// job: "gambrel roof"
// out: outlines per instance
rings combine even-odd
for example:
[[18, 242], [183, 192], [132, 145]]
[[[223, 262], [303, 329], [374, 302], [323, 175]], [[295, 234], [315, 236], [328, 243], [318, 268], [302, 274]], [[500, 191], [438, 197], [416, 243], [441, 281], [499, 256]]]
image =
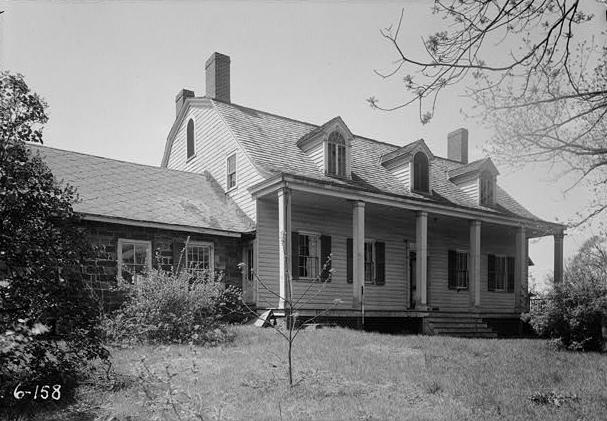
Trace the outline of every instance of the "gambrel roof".
[[409, 191], [388, 169], [381, 165], [382, 157], [396, 155], [415, 147], [415, 143], [402, 147], [360, 136], [353, 135], [351, 156], [352, 180], [340, 179], [325, 175], [312, 160], [296, 145], [301, 139], [318, 132], [320, 126], [233, 104], [209, 99], [205, 99], [211, 102], [255, 166], [265, 175], [286, 174], [329, 184], [345, 186], [363, 190], [407, 197], [424, 201], [433, 200], [438, 202], [464, 208], [481, 209], [486, 212], [541, 221], [497, 185], [496, 192], [496, 206], [491, 208], [482, 206], [475, 202], [450, 180], [450, 172], [458, 170], [466, 166], [461, 163], [436, 156], [430, 162], [430, 174], [433, 192], [432, 197]]
[[83, 215], [108, 218], [113, 222], [126, 224], [139, 223], [152, 223], [161, 224], [165, 228], [180, 230], [204, 230], [221, 232], [242, 233], [254, 230], [254, 224], [223, 191], [212, 177], [206, 175], [126, 162], [37, 145], [28, 145], [34, 153], [39, 153], [58, 181], [63, 181], [77, 188], [79, 200], [73, 207], [75, 211]]

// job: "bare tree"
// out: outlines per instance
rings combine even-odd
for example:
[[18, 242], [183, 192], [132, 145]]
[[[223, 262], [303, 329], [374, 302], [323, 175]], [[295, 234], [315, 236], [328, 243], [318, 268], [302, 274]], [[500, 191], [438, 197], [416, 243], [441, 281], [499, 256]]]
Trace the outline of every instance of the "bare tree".
[[[298, 322], [299, 312], [302, 308], [316, 297], [323, 293], [328, 282], [332, 279], [331, 259], [330, 255], [318, 275], [313, 280], [308, 281], [308, 285], [304, 291], [297, 297], [293, 295], [293, 289], [292, 274], [288, 274], [288, 284], [286, 289], [285, 296], [280, 295], [270, 286], [253, 270], [253, 274], [259, 287], [266, 291], [271, 295], [284, 303], [284, 314], [286, 325], [284, 329], [280, 326], [269, 324], [286, 342], [287, 346], [287, 367], [289, 386], [294, 387], [293, 370], [293, 346], [298, 335], [305, 327], [303, 324]], [[314, 322], [326, 315], [333, 309], [343, 301], [336, 299], [322, 311], [306, 321], [309, 323]], [[259, 313], [250, 307], [245, 303], [245, 307], [252, 316], [258, 319], [262, 319]], [[240, 267], [242, 271], [247, 270], [246, 265], [241, 262]], [[285, 263], [287, 260], [287, 250], [285, 249]], [[286, 240], [282, 246], [286, 248]]]
[[562, 165], [566, 173], [577, 175], [569, 189], [583, 182], [593, 191], [595, 199], [585, 213], [579, 215], [576, 226], [607, 210], [607, 40], [605, 32], [589, 33], [588, 27], [594, 16], [583, 9], [591, 3], [578, 0], [435, 0], [432, 11], [445, 20], [447, 30], [434, 33], [422, 39], [425, 55], [417, 58], [408, 53], [407, 45], [398, 38], [405, 19], [404, 9], [396, 25], [380, 30], [381, 34], [393, 47], [397, 57], [392, 70], [386, 73], [375, 72], [385, 79], [401, 75], [410, 96], [400, 103], [390, 106], [381, 106], [377, 97], [367, 99], [373, 108], [390, 111], [417, 104], [421, 123], [429, 122], [437, 109], [440, 94], [452, 85], [464, 85], [468, 94], [477, 104], [475, 115], [495, 132], [487, 151], [509, 163], [520, 164], [539, 162]]

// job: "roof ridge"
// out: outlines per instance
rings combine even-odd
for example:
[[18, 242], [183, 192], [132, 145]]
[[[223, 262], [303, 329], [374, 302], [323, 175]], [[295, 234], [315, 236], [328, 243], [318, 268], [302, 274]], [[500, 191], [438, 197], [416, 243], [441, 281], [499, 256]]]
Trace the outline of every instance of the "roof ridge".
[[27, 146], [32, 148], [32, 146], [41, 149], [50, 149], [58, 151], [71, 153], [88, 157], [92, 157], [109, 161], [117, 162], [142, 167], [151, 168], [164, 171], [180, 173], [187, 174], [192, 174], [198, 176], [204, 176], [204, 174], [188, 171], [173, 169], [165, 167], [145, 164], [113, 158], [100, 156], [98, 155], [75, 151], [60, 148], [52, 146], [48, 146], [43, 144], [36, 144], [28, 143]]
[[[197, 97], [198, 98], [204, 98], [209, 99], [214, 102], [217, 102], [229, 106], [233, 106], [250, 110], [294, 122], [308, 125], [313, 126], [313, 129], [319, 128], [338, 117], [344, 119], [339, 115], [322, 124], [317, 124], [302, 120], [297, 119], [258, 109], [238, 104], [231, 102], [220, 101], [216, 99], [205, 97], [207, 96]], [[396, 144], [379, 140], [364, 136], [353, 133], [353, 137], [357, 138], [370, 141], [381, 144], [398, 148], [403, 147]]]

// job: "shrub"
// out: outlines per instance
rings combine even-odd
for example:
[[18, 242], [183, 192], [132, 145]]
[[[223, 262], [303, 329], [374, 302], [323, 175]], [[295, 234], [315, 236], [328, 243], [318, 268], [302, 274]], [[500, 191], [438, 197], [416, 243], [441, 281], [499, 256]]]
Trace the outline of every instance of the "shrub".
[[563, 347], [572, 350], [599, 350], [603, 348], [602, 326], [607, 315], [607, 279], [602, 271], [597, 271], [593, 255], [588, 251], [594, 249], [599, 242], [594, 237], [584, 245], [566, 268], [562, 282], [553, 286], [551, 290], [542, 297], [541, 305], [533, 306], [531, 316], [531, 323], [533, 327], [540, 336], [557, 339]]
[[103, 324], [108, 340], [115, 342], [171, 343], [215, 344], [232, 339], [223, 325], [228, 322], [242, 320], [242, 301], [240, 291], [234, 287], [226, 287], [220, 279], [207, 271], [197, 271], [193, 275], [185, 271], [175, 274], [165, 271], [153, 270], [133, 285], [121, 285], [127, 292], [126, 301], [122, 307], [104, 320]]
[[0, 314], [0, 418], [11, 406], [31, 404], [31, 399], [14, 400], [12, 391], [18, 383], [62, 384], [64, 398], [68, 383], [73, 383], [88, 361], [98, 358], [107, 359], [109, 354], [102, 344], [98, 329], [99, 316], [96, 305], [86, 288], [79, 269], [82, 261], [91, 251], [71, 205], [78, 199], [75, 189], [58, 182], [42, 159], [31, 151], [25, 142], [42, 143], [42, 126], [47, 120], [44, 101], [30, 91], [22, 76], [0, 72]]

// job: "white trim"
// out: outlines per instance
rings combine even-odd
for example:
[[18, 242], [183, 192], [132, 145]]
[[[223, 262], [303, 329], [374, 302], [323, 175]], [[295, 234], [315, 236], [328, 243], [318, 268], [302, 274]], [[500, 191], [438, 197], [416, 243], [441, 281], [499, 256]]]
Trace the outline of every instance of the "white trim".
[[[238, 160], [238, 156], [237, 151], [234, 151], [226, 156], [225, 162], [226, 174], [226, 192], [233, 190], [238, 188], [238, 166], [237, 164]], [[229, 170], [229, 166], [228, 162], [230, 158], [231, 158], [234, 157], [234, 172], [233, 172], [235, 180], [235, 184], [233, 186], [229, 186], [229, 177], [230, 175]]]
[[[117, 277], [122, 279], [122, 264], [123, 266], [122, 257], [122, 252], [123, 244], [126, 243], [137, 245], [146, 245], [146, 259], [148, 270], [152, 270], [152, 257], [151, 253], [152, 247], [152, 242], [148, 240], [139, 240], [124, 238], [118, 238], [117, 247]], [[133, 282], [136, 283], [137, 281], [137, 277], [134, 277]]]
[[[320, 275], [322, 266], [320, 262], [321, 254], [321, 233], [310, 231], [300, 230], [302, 231], [295, 231], [298, 235], [298, 246], [299, 244], [299, 237], [301, 236], [314, 237], [316, 240], [316, 252], [317, 264], [316, 268], [317, 276], [312, 276], [300, 277], [294, 278], [294, 280], [299, 281], [312, 281], [317, 279]], [[299, 249], [297, 256], [292, 256], [299, 259]]]
[[[188, 163], [196, 157], [197, 153], [197, 144], [196, 131], [197, 123], [195, 118], [192, 114], [187, 120], [185, 127], [185, 139], [186, 163]], [[192, 132], [193, 140], [193, 154], [190, 156], [188, 156], [188, 126], [190, 121], [194, 122], [193, 123], [193, 128]]]
[[214, 243], [207, 241], [191, 241], [187, 243], [185, 254], [185, 266], [187, 270], [188, 264], [187, 258], [188, 254], [187, 252], [189, 247], [209, 247], [209, 266], [208, 268], [211, 273], [214, 273]]
[[555, 230], [562, 231], [567, 227], [560, 224], [544, 221], [536, 221], [522, 217], [510, 217], [499, 214], [489, 214], [486, 210], [478, 209], [462, 208], [454, 206], [447, 206], [432, 202], [424, 202], [400, 196], [382, 193], [377, 193], [352, 189], [347, 186], [338, 186], [327, 183], [319, 183], [314, 180], [297, 178], [285, 174], [281, 174], [271, 179], [265, 180], [249, 188], [252, 195], [257, 198], [264, 196], [277, 190], [285, 185], [294, 190], [346, 199], [354, 201], [362, 201], [415, 211], [422, 211], [435, 213], [440, 215], [457, 217], [513, 227], [527, 227], [533, 230], [543, 230], [544, 236], [554, 234]]

